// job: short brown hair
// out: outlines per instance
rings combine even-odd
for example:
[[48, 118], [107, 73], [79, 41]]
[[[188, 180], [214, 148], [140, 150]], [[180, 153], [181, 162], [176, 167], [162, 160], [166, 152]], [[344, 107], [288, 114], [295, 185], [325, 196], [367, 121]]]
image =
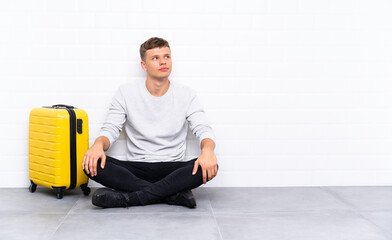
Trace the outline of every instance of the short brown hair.
[[146, 51], [155, 48], [159, 48], [166, 47], [170, 48], [168, 41], [162, 38], [154, 37], [153, 37], [149, 39], [142, 44], [141, 43], [140, 50], [140, 56], [143, 62], [145, 59]]

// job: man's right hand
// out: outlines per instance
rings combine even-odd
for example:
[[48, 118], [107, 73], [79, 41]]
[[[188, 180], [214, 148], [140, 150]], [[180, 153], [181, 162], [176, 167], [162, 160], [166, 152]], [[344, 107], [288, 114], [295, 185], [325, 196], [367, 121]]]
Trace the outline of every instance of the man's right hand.
[[84, 156], [82, 163], [82, 168], [87, 172], [85, 173], [90, 174], [91, 178], [97, 175], [97, 163], [100, 158], [101, 160], [101, 168], [103, 169], [105, 165], [106, 161], [106, 156], [104, 150], [106, 150], [109, 146], [109, 140], [105, 137], [99, 137], [95, 142], [91, 148], [87, 150]]

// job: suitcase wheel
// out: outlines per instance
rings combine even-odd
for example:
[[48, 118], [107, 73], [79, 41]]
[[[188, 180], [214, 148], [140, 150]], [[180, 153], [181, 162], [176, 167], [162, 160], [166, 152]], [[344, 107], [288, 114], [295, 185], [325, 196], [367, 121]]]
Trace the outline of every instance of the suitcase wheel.
[[84, 195], [87, 196], [90, 194], [91, 190], [87, 185], [88, 184], [82, 184], [81, 187], [82, 190]]
[[36, 191], [37, 185], [35, 184], [31, 181], [31, 183], [29, 187], [29, 191], [32, 193], [34, 193]]
[[64, 195], [64, 187], [56, 187], [54, 188], [56, 195], [57, 199], [62, 199]]

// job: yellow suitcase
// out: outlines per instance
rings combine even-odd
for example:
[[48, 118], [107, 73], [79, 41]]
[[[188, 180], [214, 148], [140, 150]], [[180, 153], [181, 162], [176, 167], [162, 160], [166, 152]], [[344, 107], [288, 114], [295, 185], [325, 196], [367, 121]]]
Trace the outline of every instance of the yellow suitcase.
[[54, 105], [50, 107], [35, 108], [30, 112], [29, 127], [29, 173], [31, 184], [29, 188], [30, 192], [35, 192], [37, 185], [39, 185], [54, 189], [58, 199], [63, 198], [65, 189], [72, 189], [80, 187], [85, 195], [89, 195], [91, 189], [87, 186], [88, 182], [88, 178], [83, 171], [82, 166], [83, 157], [89, 146], [88, 121], [87, 113], [83, 110], [66, 105]]

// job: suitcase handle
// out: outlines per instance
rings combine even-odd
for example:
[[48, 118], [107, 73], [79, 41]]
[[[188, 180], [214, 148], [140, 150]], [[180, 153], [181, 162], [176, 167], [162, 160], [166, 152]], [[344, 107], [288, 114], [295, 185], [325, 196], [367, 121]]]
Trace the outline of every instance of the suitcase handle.
[[52, 105], [53, 108], [67, 108], [74, 109], [74, 107], [69, 105], [59, 104], [55, 104], [57, 105]]

